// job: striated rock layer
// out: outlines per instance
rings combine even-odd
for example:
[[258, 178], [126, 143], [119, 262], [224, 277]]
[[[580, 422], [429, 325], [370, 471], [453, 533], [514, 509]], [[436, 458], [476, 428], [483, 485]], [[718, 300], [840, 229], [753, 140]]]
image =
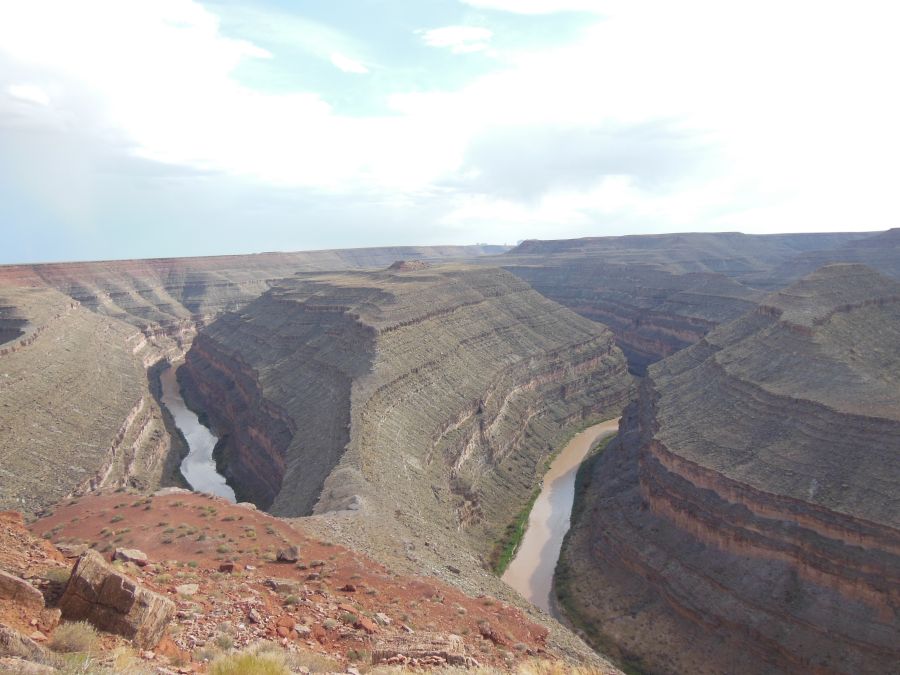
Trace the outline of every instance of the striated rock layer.
[[[266, 291], [270, 281], [302, 271], [380, 268], [403, 256], [426, 260], [471, 257], [504, 251], [500, 246], [432, 246], [428, 247], [390, 247], [266, 253], [243, 255], [33, 264], [31, 265], [0, 265], [0, 286], [47, 286], [57, 289], [98, 313], [125, 321], [144, 330], [148, 338], [183, 337], [224, 311], [236, 309]], [[0, 332], [4, 328], [0, 314]]]
[[[900, 372], [900, 285], [860, 265], [830, 265], [764, 300], [755, 311], [713, 331], [694, 346], [651, 367], [636, 402], [625, 411], [618, 442], [595, 461], [587, 473], [585, 495], [564, 552], [561, 588], [567, 607], [599, 644], [613, 646], [651, 672], [889, 673], [900, 660]], [[592, 593], [574, 593], [579, 586]]]
[[221, 451], [238, 495], [278, 514], [292, 516], [354, 510], [370, 521], [367, 533], [395, 545], [404, 531], [431, 532], [486, 554], [526, 500], [543, 470], [543, 462], [562, 437], [584, 421], [613, 416], [626, 401], [632, 387], [623, 358], [607, 330], [546, 299], [509, 273], [495, 268], [444, 266], [422, 269], [402, 267], [378, 273], [307, 274], [282, 282], [238, 313], [228, 313], [204, 330], [188, 354], [182, 373], [188, 396], [205, 410], [226, 441]]
[[49, 288], [0, 287], [0, 306], [7, 317], [15, 317], [20, 334], [0, 345], [0, 509], [16, 509], [33, 515], [70, 494], [106, 486], [153, 486], [172, 478], [179, 458], [150, 387], [146, 365], [161, 358], [142, 333], [129, 324], [93, 313], [73, 299]]
[[183, 357], [198, 328], [225, 311], [238, 308], [268, 290], [271, 280], [306, 270], [386, 265], [400, 254], [432, 259], [502, 251], [502, 247], [448, 247], [384, 248], [190, 258], [111, 261], [0, 266], [0, 509], [15, 508], [32, 515], [71, 493], [126, 484], [147, 489], [180, 481], [177, 465], [186, 448], [158, 403], [158, 370]]
[[[832, 249], [839, 252], [827, 260], [850, 260], [848, 251], [876, 237], [863, 233], [780, 235], [747, 235], [739, 233], [689, 233], [681, 234], [604, 237], [551, 241], [526, 241], [501, 257], [485, 261], [489, 264], [500, 264], [530, 283], [537, 291], [586, 317], [606, 324], [613, 332], [634, 373], [643, 375], [648, 365], [694, 343], [718, 325], [732, 321], [751, 309], [765, 294], [757, 288], [776, 289], [801, 276], [788, 277], [785, 271], [802, 255], [828, 255]], [[784, 281], [773, 286], [775, 277]]]

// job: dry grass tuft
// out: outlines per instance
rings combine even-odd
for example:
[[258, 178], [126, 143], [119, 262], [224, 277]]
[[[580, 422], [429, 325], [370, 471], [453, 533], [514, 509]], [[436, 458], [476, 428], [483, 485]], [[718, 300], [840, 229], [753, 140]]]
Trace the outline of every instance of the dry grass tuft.
[[55, 629], [48, 645], [53, 651], [66, 653], [77, 652], [88, 652], [94, 649], [98, 641], [99, 637], [95, 628], [87, 622], [82, 621], [78, 622], [67, 622], [60, 625]]
[[211, 663], [208, 672], [212, 675], [289, 675], [290, 671], [281, 656], [274, 652], [242, 652], [237, 654], [221, 656]]

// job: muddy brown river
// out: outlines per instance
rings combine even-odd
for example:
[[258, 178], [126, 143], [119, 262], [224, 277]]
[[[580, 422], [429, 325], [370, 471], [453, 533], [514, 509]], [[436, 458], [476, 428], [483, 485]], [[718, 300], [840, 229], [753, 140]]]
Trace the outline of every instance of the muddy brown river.
[[220, 496], [234, 502], [235, 496], [233, 489], [227, 485], [224, 477], [218, 473], [212, 455], [218, 438], [206, 427], [200, 423], [198, 416], [187, 407], [181, 395], [176, 376], [177, 367], [172, 366], [166, 369], [160, 376], [162, 388], [162, 402], [171, 414], [177, 427], [181, 430], [189, 446], [189, 453], [182, 462], [180, 470], [194, 491]]
[[553, 577], [563, 539], [570, 526], [570, 519], [573, 503], [576, 471], [592, 445], [599, 439], [617, 432], [619, 419], [599, 423], [575, 435], [554, 460], [544, 478], [542, 489], [530, 513], [526, 532], [512, 561], [501, 578], [535, 605], [555, 615], [550, 599]]

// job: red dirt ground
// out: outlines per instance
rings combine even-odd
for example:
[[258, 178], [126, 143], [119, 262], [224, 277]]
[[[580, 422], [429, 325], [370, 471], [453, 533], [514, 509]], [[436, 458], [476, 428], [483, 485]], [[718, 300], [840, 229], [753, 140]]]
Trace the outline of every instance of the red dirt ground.
[[[364, 661], [377, 637], [414, 630], [462, 635], [468, 653], [483, 664], [509, 663], [503, 660], [544, 653], [546, 629], [528, 620], [521, 611], [488, 597], [472, 598], [437, 580], [397, 575], [364, 555], [308, 536], [301, 530], [264, 513], [204, 495], [187, 493], [148, 497], [124, 492], [75, 499], [58, 506], [53, 514], [31, 524], [31, 531], [56, 543], [85, 543], [111, 556], [115, 548], [137, 548], [149, 556], [149, 566], [124, 565], [124, 571], [147, 586], [175, 600], [180, 609], [170, 637], [157, 651], [184, 660], [225, 632], [238, 647], [262, 639], [278, 640], [284, 645], [327, 654], [346, 663], [347, 659]], [[275, 553], [290, 544], [299, 547], [298, 564], [275, 562]], [[280, 579], [296, 587], [279, 593], [266, 585], [266, 579]], [[195, 595], [178, 595], [175, 586], [196, 583], [200, 588]], [[234, 573], [219, 573], [221, 563], [234, 561]], [[379, 624], [376, 612], [388, 615], [390, 625]]]

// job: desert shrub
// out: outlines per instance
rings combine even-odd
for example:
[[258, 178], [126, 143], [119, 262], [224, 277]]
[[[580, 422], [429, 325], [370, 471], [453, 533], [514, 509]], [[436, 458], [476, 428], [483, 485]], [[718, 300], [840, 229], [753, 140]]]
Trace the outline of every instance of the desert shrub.
[[86, 652], [91, 651], [98, 641], [98, 635], [96, 629], [87, 622], [82, 621], [78, 622], [65, 622], [58, 626], [54, 631], [50, 640], [49, 645], [52, 650], [58, 652]]
[[234, 644], [231, 636], [225, 633], [220, 633], [215, 639], [215, 643], [220, 649], [224, 650], [228, 650], [232, 648]]
[[280, 655], [270, 652], [243, 652], [238, 654], [226, 655], [218, 658], [210, 664], [208, 672], [212, 675], [288, 675], [290, 672]]
[[59, 584], [64, 584], [68, 582], [71, 574], [71, 569], [64, 567], [56, 567], [48, 569], [44, 574], [43, 577], [52, 582]]
[[340, 672], [343, 668], [338, 662], [327, 656], [302, 649], [287, 655], [287, 664], [293, 672], [297, 672], [304, 668], [308, 669], [310, 673], [319, 673]]

